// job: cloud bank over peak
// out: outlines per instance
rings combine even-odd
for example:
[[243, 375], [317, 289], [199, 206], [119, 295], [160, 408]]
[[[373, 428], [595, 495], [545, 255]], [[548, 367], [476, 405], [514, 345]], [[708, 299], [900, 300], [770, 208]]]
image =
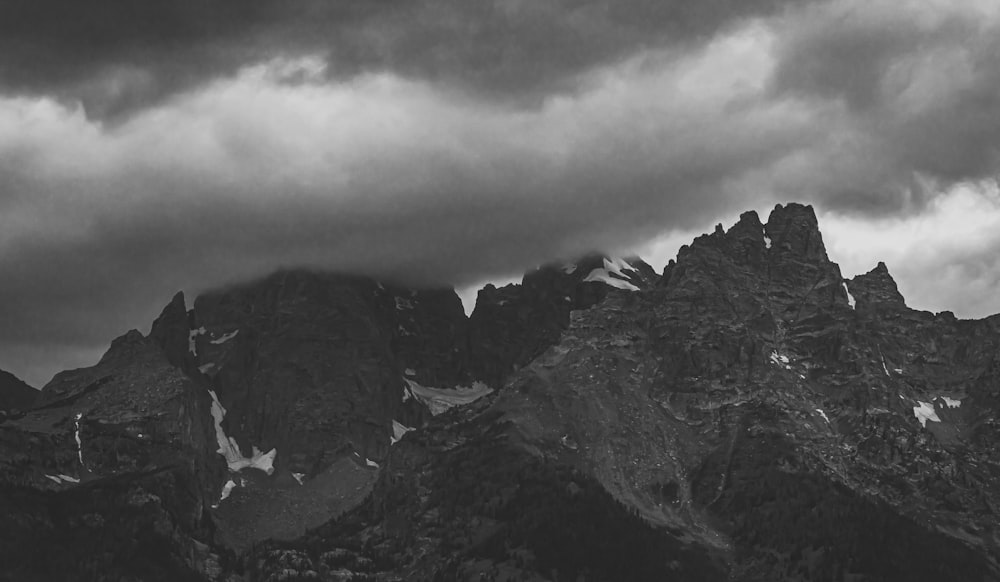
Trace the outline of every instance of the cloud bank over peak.
[[[17, 17], [0, 23], [0, 267], [0, 366], [40, 384], [58, 368], [88, 364], [119, 332], [146, 325], [177, 288], [193, 292], [294, 265], [347, 270], [421, 285], [466, 284], [590, 251], [641, 247], [658, 236], [701, 230], [743, 210], [791, 200], [814, 203], [847, 257], [868, 232], [894, 220], [906, 225], [954, 212], [999, 213], [987, 203], [946, 206], [956, 199], [988, 200], [1000, 165], [1000, 16], [993, 2], [773, 2], [493, 2], [277, 2], [76, 3], [42, 0], [11, 4]], [[898, 246], [915, 249], [916, 235], [900, 226]], [[953, 280], [958, 286], [975, 272], [959, 269]], [[26, 67], [25, 50], [40, 56]]]

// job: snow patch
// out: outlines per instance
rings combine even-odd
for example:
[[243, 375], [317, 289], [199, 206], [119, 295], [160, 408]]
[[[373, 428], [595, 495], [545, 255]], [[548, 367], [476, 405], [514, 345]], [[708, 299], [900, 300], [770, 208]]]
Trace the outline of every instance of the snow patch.
[[882, 359], [882, 370], [886, 376], [889, 376], [889, 368], [885, 364], [885, 354], [882, 353], [882, 348], [883, 347], [879, 346], [878, 351], [878, 357]]
[[263, 471], [269, 475], [273, 473], [274, 469], [273, 465], [277, 452], [275, 448], [265, 453], [259, 450], [256, 446], [252, 446], [252, 455], [248, 457], [243, 456], [235, 439], [227, 436], [221, 425], [226, 413], [225, 409], [221, 404], [214, 390], [208, 389], [213, 401], [211, 411], [214, 421], [217, 440], [219, 448], [216, 452], [224, 456], [231, 471], [237, 472], [245, 468], [253, 468]]
[[75, 430], [75, 441], [77, 445], [78, 458], [81, 465], [83, 465], [82, 450], [82, 446], [81, 431], [80, 422], [82, 418], [83, 414], [81, 413], [77, 413], [74, 418]]
[[602, 282], [608, 285], [619, 289], [631, 291], [639, 291], [638, 287], [627, 281], [615, 278], [610, 276], [607, 270], [599, 268], [593, 270], [584, 280], [584, 282]]
[[209, 341], [211, 344], [218, 345], [222, 344], [234, 338], [239, 332], [239, 330], [235, 330], [229, 334], [225, 334], [217, 339]]
[[830, 420], [822, 409], [816, 408], [815, 411], [823, 417], [823, 419], [828, 423], [826, 424], [831, 424]]
[[856, 308], [856, 300], [850, 292], [846, 283], [847, 282], [842, 282], [843, 288], [847, 296], [848, 304], [852, 310]]
[[791, 366], [789, 365], [790, 359], [786, 355], [780, 354], [776, 351], [772, 351], [770, 358], [771, 362], [775, 364], [783, 367], [788, 370], [791, 370]]
[[379, 468], [380, 465], [376, 462], [371, 460], [366, 457], [365, 461], [367, 466], [375, 468]]
[[592, 282], [590, 281], [602, 282], [610, 286], [620, 289], [631, 291], [639, 291], [639, 288], [626, 280], [629, 277], [623, 272], [627, 270], [635, 272], [635, 268], [619, 257], [612, 257], [603, 259], [603, 268], [599, 268], [592, 270], [584, 280], [584, 282]]
[[223, 488], [221, 494], [220, 502], [228, 498], [233, 490], [236, 486], [236, 483], [231, 479], [225, 483]]
[[609, 272], [624, 278], [629, 278], [623, 271], [627, 270], [635, 272], [637, 270], [628, 263], [619, 257], [610, 257], [604, 259], [604, 268]]
[[269, 475], [273, 474], [274, 470], [273, 464], [275, 460], [277, 452], [275, 448], [265, 453], [259, 450], [257, 446], [252, 446], [252, 455], [249, 457], [242, 457], [235, 462], [229, 464], [231, 470], [235, 471], [239, 471], [245, 468], [252, 468], [260, 470]]
[[[219, 501], [211, 505], [212, 509], [217, 509], [223, 501], [227, 499], [230, 495], [233, 489], [238, 486], [236, 482], [231, 479], [224, 484], [220, 497]], [[242, 478], [240, 485], [244, 484], [243, 483]]]
[[562, 272], [566, 274], [573, 274], [577, 269], [577, 265], [574, 263], [566, 263], [562, 268]]
[[771, 238], [767, 235], [766, 230], [762, 229], [763, 239], [764, 237], [765, 247], [766, 249], [770, 249], [772, 246], [772, 242]]
[[204, 373], [202, 374], [206, 373], [216, 366], [216, 364], [214, 363], [207, 363], [198, 367], [199, 372]]
[[432, 415], [438, 415], [455, 406], [466, 405], [492, 392], [492, 388], [479, 381], [474, 381], [471, 387], [464, 387], [460, 386], [453, 389], [444, 389], [425, 387], [410, 379], [404, 378], [408, 386], [404, 390], [404, 402], [410, 393], [429, 408]]
[[63, 474], [55, 475], [45, 474], [45, 477], [49, 479], [58, 484], [71, 483], [76, 484], [80, 482], [80, 479], [70, 476]]
[[947, 397], [939, 397], [944, 401], [947, 407], [952, 408], [959, 408], [961, 405], [961, 400], [954, 399]]
[[198, 328], [190, 330], [189, 333], [189, 339], [188, 343], [189, 351], [192, 355], [197, 356], [196, 343], [195, 338], [198, 336], [206, 333], [206, 329], [203, 327]]
[[920, 401], [917, 401], [919, 405], [912, 408], [914, 415], [921, 424], [922, 427], [926, 428], [927, 421], [938, 422], [942, 422], [936, 413], [932, 404]]
[[405, 298], [395, 297], [395, 306], [397, 310], [413, 309], [413, 305], [411, 301]]
[[391, 439], [391, 445], [394, 445], [404, 437], [406, 433], [407, 433], [416, 429], [406, 426], [393, 419], [393, 433]]
[[403, 373], [407, 376], [411, 376], [411, 377], [416, 375], [416, 371], [412, 368], [406, 368]]
[[299, 485], [303, 485], [303, 479], [306, 475], [304, 473], [300, 473], [293, 472], [292, 477], [297, 481]]

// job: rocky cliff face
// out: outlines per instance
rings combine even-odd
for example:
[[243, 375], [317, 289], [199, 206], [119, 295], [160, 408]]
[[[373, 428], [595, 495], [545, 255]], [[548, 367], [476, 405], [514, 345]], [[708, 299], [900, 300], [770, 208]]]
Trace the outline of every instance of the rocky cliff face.
[[499, 289], [489, 284], [479, 292], [475, 308], [469, 320], [469, 344], [470, 366], [475, 377], [493, 385], [500, 384], [508, 375], [526, 365], [557, 341], [562, 331], [568, 327], [571, 311], [589, 308], [603, 300], [612, 289], [637, 290], [654, 286], [659, 278], [649, 265], [637, 258], [625, 259], [595, 255], [568, 264], [544, 266], [525, 275], [520, 285], [508, 285]]
[[[144, 579], [269, 580], [908, 580], [998, 580], [1000, 461], [996, 454], [1000, 328], [997, 317], [974, 322], [908, 309], [885, 265], [847, 281], [827, 255], [813, 209], [791, 204], [774, 208], [765, 224], [752, 212], [681, 249], [660, 277], [639, 260], [595, 257], [529, 272], [520, 285], [483, 289], [469, 319], [453, 290], [407, 290], [357, 277], [291, 271], [199, 297], [190, 310], [178, 294], [145, 337], [135, 331], [118, 339], [97, 367], [62, 374], [46, 387], [39, 407], [0, 424], [4, 486], [17, 502], [8, 519], [7, 549], [21, 553], [34, 523], [46, 524], [32, 540], [76, 552], [76, 540], [113, 517], [120, 524], [87, 565]], [[66, 579], [24, 558], [6, 569], [18, 579]], [[120, 555], [124, 551], [152, 553], [163, 567], [143, 574]], [[134, 534], [139, 545], [117, 541]], [[152, 527], [156, 540], [138, 534]]]
[[220, 560], [220, 550], [210, 550], [214, 529], [207, 508], [218, 496], [217, 484], [224, 474], [226, 464], [216, 455], [210, 410], [211, 400], [205, 388], [170, 364], [156, 343], [134, 330], [115, 340], [97, 366], [60, 373], [44, 389], [35, 407], [0, 424], [0, 487], [4, 501], [4, 533], [0, 541], [0, 555], [5, 556], [4, 573], [14, 580], [100, 579], [190, 579]]
[[[812, 208], [791, 204], [775, 208], [765, 225], [751, 212], [731, 228], [695, 239], [666, 270], [659, 286], [639, 292], [615, 289], [589, 309], [574, 310], [558, 342], [517, 372], [488, 401], [454, 413], [448, 424], [438, 420], [394, 449], [372, 498], [363, 508], [298, 542], [262, 551], [260, 579], [277, 580], [275, 564], [295, 563], [302, 570], [329, 574], [341, 567], [380, 579], [432, 579], [441, 571], [458, 580], [478, 572], [493, 580], [576, 578], [628, 579], [785, 580], [992, 580], [998, 577], [996, 523], [997, 468], [992, 446], [997, 408], [984, 393], [994, 389], [997, 332], [994, 320], [967, 322], [906, 309], [884, 266], [848, 282], [827, 258]], [[663, 561], [647, 565], [584, 524], [612, 526], [630, 544], [658, 545]], [[592, 498], [593, 515], [573, 502], [592, 487], [611, 495], [610, 508]], [[661, 537], [644, 539], [641, 527], [624, 525], [637, 512]], [[544, 508], [518, 497], [527, 482]], [[475, 463], [481, 456], [496, 460], [488, 469]], [[519, 519], [525, 513], [542, 516], [540, 521]], [[467, 470], [470, 478], [445, 479]]]

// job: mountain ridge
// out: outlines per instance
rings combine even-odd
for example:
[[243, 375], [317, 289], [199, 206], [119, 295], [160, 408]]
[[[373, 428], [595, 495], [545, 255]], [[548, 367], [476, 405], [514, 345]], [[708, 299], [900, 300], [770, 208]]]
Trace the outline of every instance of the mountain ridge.
[[[181, 293], [164, 308], [147, 337], [133, 331], [119, 338], [96, 367], [61, 374], [43, 390], [44, 405], [1, 424], [0, 484], [28, 495], [74, 495], [80, 486], [94, 492], [81, 511], [139, 487], [160, 499], [123, 524], [123, 536], [141, 525], [144, 513], [170, 523], [157, 559], [209, 580], [619, 579], [624, 572], [637, 581], [681, 575], [701, 580], [988, 580], [998, 576], [998, 442], [1000, 318], [968, 320], [909, 309], [884, 264], [848, 280], [828, 257], [813, 208], [793, 203], [774, 207], [765, 224], [754, 211], [685, 245], [659, 276], [638, 260], [593, 256], [527, 273], [519, 286], [485, 287], [468, 317], [453, 290], [409, 290], [360, 277], [291, 271], [200, 296], [189, 309]], [[43, 579], [28, 559], [17, 566], [23, 579]], [[85, 563], [122, 569], [119, 559], [86, 557]], [[32, 515], [15, 511], [11, 531], [22, 531]], [[0, 539], [8, 550], [24, 542]], [[600, 530], [618, 531], [612, 542]]]
[[31, 406], [35, 402], [40, 392], [13, 374], [0, 369], [0, 410], [4, 410], [19, 409]]

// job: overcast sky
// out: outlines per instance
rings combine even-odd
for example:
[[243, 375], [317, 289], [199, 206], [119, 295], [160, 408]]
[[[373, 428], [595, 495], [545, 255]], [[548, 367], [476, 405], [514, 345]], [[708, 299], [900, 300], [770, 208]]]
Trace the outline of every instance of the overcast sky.
[[1000, 311], [1000, 198], [996, 185], [1000, 156], [1000, 3], [995, 0], [604, 0], [171, 0], [9, 0], [0, 7], [0, 366], [40, 387], [59, 369], [93, 364], [114, 337], [133, 327], [144, 330], [178, 288], [192, 293], [294, 264], [349, 270], [421, 284], [468, 285], [594, 249], [646, 251], [658, 267], [693, 236], [753, 208], [765, 216], [775, 202], [800, 201], [816, 206], [830, 253], [850, 276], [885, 260], [912, 306], [973, 317]]

